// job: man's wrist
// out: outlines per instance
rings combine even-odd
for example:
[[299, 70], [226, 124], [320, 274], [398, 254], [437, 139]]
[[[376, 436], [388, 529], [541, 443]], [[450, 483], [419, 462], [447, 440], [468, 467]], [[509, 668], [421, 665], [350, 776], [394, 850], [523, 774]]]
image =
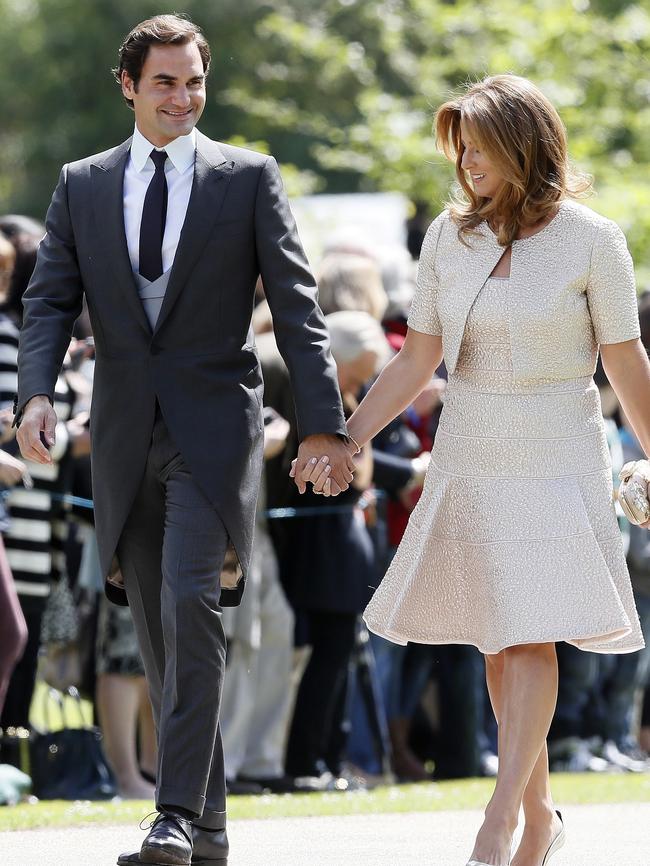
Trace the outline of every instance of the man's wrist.
[[32, 404], [43, 405], [46, 403], [51, 406], [52, 402], [48, 395], [44, 394], [39, 394], [33, 396], [29, 399], [25, 405], [25, 409]]
[[28, 407], [33, 404], [38, 407], [46, 405], [41, 401], [46, 401], [47, 405], [52, 406], [53, 404], [51, 398], [46, 394], [38, 394], [31, 397], [18, 410], [18, 399], [17, 394], [14, 398], [13, 407], [13, 412], [14, 416], [13, 420], [12, 427], [19, 428], [25, 413]]

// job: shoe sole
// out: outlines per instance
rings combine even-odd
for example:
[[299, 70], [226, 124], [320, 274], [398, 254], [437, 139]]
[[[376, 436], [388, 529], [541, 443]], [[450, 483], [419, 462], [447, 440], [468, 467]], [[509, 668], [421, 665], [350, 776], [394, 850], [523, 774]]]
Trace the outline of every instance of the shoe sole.
[[197, 860], [193, 859], [191, 862], [191, 866], [227, 866], [228, 862], [227, 859], [203, 859]]
[[545, 856], [543, 861], [542, 866], [547, 866], [548, 863], [552, 855], [556, 853], [566, 842], [566, 834], [564, 828], [554, 841], [548, 850]]
[[[138, 866], [139, 863], [142, 866], [169, 866], [169, 864], [146, 863], [140, 859], [134, 859], [131, 855], [131, 858], [119, 857], [117, 861], [117, 866]], [[192, 859], [191, 866], [228, 866], [228, 861], [226, 858], [214, 859]]]
[[[140, 851], [140, 863], [143, 866], [191, 866], [190, 861], [176, 859], [175, 862], [171, 860], [160, 861], [159, 859], [155, 859], [159, 852], [153, 852], [149, 853], [145, 851]], [[148, 859], [150, 857], [153, 859]]]

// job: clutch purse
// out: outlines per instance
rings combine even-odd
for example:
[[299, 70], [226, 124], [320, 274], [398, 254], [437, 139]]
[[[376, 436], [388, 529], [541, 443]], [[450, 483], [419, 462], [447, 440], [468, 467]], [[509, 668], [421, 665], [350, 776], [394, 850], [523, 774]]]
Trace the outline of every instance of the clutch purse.
[[640, 460], [626, 463], [619, 474], [620, 484], [618, 491], [618, 500], [627, 519], [635, 525], [640, 525], [650, 520], [650, 502], [648, 498], [648, 485], [650, 481], [650, 460]]

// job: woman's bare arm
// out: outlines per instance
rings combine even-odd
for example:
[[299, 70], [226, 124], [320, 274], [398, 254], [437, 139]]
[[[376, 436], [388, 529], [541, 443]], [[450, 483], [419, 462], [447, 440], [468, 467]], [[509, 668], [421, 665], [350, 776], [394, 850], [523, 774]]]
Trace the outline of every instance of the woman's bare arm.
[[603, 345], [600, 348], [604, 370], [613, 388], [645, 454], [650, 458], [650, 361], [640, 338], [619, 343]]

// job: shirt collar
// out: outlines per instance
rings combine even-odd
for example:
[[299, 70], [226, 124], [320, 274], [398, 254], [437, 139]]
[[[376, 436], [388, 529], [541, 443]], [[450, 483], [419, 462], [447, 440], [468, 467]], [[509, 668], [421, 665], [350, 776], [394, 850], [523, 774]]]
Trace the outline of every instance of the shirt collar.
[[[190, 167], [195, 162], [196, 138], [196, 130], [192, 129], [188, 135], [178, 137], [164, 147], [156, 150], [165, 150], [169, 159], [178, 172], [182, 173]], [[131, 160], [138, 173], [144, 170], [151, 152], [154, 147], [142, 134], [135, 125], [131, 147]]]

